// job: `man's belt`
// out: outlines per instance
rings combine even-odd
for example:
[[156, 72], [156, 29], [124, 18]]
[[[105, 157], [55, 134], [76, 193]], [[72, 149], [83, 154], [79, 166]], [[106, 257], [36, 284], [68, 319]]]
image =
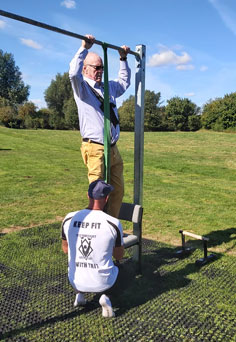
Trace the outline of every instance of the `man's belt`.
[[[104, 144], [97, 142], [96, 142], [92, 140], [87, 138], [83, 138], [82, 140], [83, 142], [87, 142], [96, 144], [104, 146]], [[114, 143], [113, 144], [112, 142], [111, 147], [115, 146], [116, 142]]]

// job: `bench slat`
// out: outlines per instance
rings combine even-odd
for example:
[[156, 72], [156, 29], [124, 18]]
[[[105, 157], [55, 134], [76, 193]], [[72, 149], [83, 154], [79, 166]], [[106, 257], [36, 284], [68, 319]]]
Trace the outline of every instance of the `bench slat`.
[[124, 243], [124, 247], [127, 248], [131, 246], [135, 245], [139, 243], [138, 237], [134, 235], [130, 234], [128, 235], [124, 237], [123, 236]]

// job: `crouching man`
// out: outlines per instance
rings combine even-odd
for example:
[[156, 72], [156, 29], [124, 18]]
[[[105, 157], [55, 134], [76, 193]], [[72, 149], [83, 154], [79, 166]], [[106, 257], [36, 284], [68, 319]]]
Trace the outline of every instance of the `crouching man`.
[[76, 292], [76, 296], [74, 306], [85, 305], [86, 301], [84, 293], [101, 293], [99, 301], [102, 308], [102, 313], [103, 317], [111, 317], [115, 316], [109, 296], [114, 295], [119, 293], [119, 285], [122, 281], [121, 277], [123, 278], [118, 268], [114, 263], [112, 256], [116, 260], [121, 260], [124, 254], [122, 225], [119, 220], [103, 212], [104, 207], [113, 188], [112, 186], [101, 180], [96, 180], [89, 185], [88, 194], [89, 204], [86, 209], [68, 214], [63, 221], [62, 226], [62, 249], [64, 253], [68, 253], [68, 277], [71, 284]]

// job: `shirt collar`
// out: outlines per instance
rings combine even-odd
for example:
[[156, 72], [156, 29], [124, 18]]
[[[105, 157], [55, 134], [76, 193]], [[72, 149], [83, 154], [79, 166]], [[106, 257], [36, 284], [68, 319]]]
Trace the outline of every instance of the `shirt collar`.
[[84, 76], [84, 79], [91, 87], [101, 89], [99, 88], [103, 88], [103, 83], [102, 81], [99, 85], [95, 80], [93, 80]]

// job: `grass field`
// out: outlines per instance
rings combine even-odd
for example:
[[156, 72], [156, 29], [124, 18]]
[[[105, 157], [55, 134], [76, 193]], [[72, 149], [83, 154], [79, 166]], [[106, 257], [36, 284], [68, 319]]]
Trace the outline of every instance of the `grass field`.
[[[210, 236], [213, 250], [235, 254], [235, 240], [236, 174], [236, 134], [200, 131], [195, 133], [186, 133], [182, 132], [172, 133], [145, 133], [143, 201], [144, 212], [143, 227], [143, 233], [146, 237], [176, 245], [180, 243], [179, 229], [184, 229], [201, 235]], [[0, 127], [0, 144], [1, 164], [0, 175], [1, 179], [0, 188], [1, 209], [0, 214], [0, 231], [5, 232], [12, 231], [25, 227], [30, 227], [48, 223], [59, 222], [70, 211], [84, 208], [87, 203], [87, 172], [80, 155], [80, 132], [72, 131], [25, 130], [14, 130]], [[133, 133], [122, 133], [119, 143], [119, 148], [124, 159], [125, 193], [124, 201], [132, 202], [133, 196]]]
[[[134, 265], [130, 258], [130, 251], [126, 251], [126, 258], [123, 266], [127, 268], [127, 287], [112, 301], [117, 318], [109, 320], [102, 318], [97, 296], [87, 295], [88, 305], [84, 308], [73, 308], [74, 293], [67, 279], [67, 258], [61, 250], [60, 233], [60, 222], [67, 212], [83, 208], [87, 205], [87, 175], [80, 154], [80, 136], [78, 132], [64, 131], [47, 131], [13, 130], [0, 127], [1, 180], [0, 185], [1, 206], [0, 217], [0, 314], [0, 341], [8, 342], [156, 342], [236, 342], [236, 247], [235, 199], [236, 191], [236, 135], [203, 131], [194, 133], [145, 133], [144, 192], [143, 242], [142, 275], [136, 275]], [[200, 268], [194, 262], [203, 255], [202, 248], [197, 248], [190, 257], [178, 260], [175, 253], [181, 243], [179, 228], [210, 237], [209, 245], [216, 255], [216, 260]], [[124, 201], [133, 202], [133, 133], [121, 133], [119, 148], [124, 159], [126, 192]], [[201, 246], [192, 239], [191, 244], [195, 247]]]

